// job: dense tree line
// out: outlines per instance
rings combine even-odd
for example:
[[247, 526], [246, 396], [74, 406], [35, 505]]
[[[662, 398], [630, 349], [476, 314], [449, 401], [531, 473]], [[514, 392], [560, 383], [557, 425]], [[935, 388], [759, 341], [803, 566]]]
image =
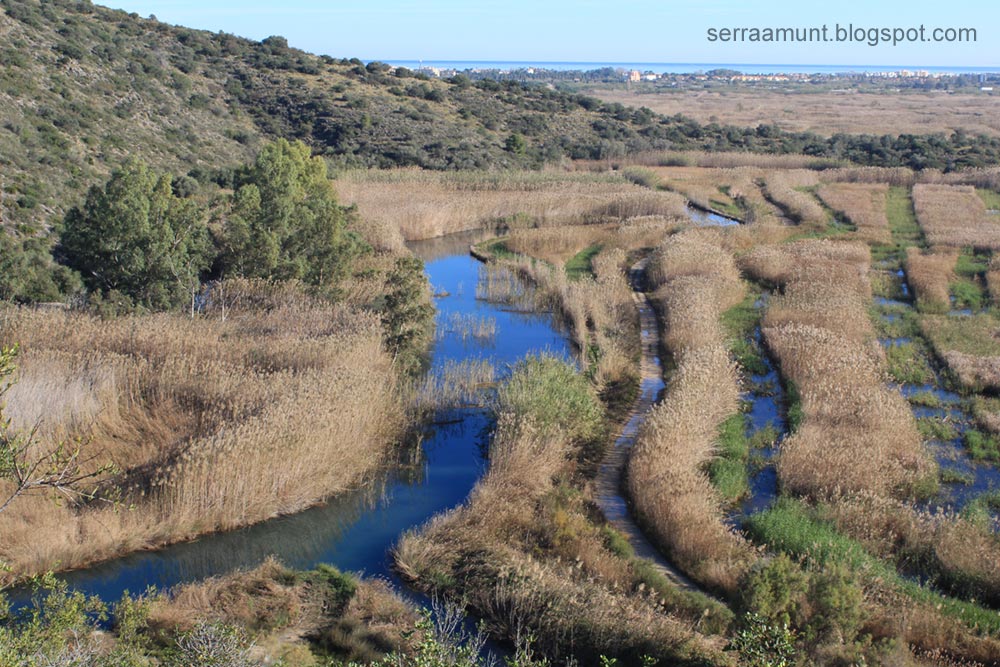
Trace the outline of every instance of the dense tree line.
[[62, 264], [78, 272], [92, 299], [100, 303], [110, 299], [120, 307], [160, 310], [195, 301], [204, 279], [236, 276], [274, 280], [294, 279], [319, 288], [328, 288], [343, 276], [352, 259], [368, 248], [347, 227], [349, 212], [339, 205], [324, 162], [300, 142], [278, 141], [263, 148], [254, 163], [238, 171], [236, 192], [206, 206], [184, 191], [184, 180], [156, 173], [141, 161], [132, 159], [114, 173], [105, 185], [92, 187], [83, 205], [68, 211], [55, 253]]

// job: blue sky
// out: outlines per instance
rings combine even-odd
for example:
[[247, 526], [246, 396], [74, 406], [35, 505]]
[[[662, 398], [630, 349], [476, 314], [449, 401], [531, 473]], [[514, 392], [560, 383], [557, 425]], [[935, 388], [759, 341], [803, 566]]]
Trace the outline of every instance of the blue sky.
[[[276, 34], [287, 37], [292, 46], [337, 57], [389, 60], [506, 60], [529, 61], [757, 63], [861, 65], [1000, 66], [1000, 3], [989, 0], [916, 0], [883, 2], [850, 0], [817, 4], [809, 0], [684, 0], [623, 0], [614, 3], [589, 0], [329, 0], [315, 3], [306, 0], [96, 0], [103, 4], [191, 27], [224, 31], [257, 39]], [[870, 46], [866, 44], [791, 44], [709, 43], [705, 35], [708, 28], [739, 27], [817, 27], [827, 25], [831, 34], [835, 24], [876, 27], [976, 28], [977, 42], [961, 44], [931, 43]]]

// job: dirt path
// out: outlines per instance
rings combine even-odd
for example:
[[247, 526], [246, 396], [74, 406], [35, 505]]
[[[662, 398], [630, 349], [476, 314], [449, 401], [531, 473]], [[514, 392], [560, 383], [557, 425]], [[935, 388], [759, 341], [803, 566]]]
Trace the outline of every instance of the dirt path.
[[643, 259], [631, 267], [630, 274], [634, 299], [639, 313], [642, 350], [640, 369], [640, 394], [629, 413], [628, 418], [613, 447], [602, 461], [595, 484], [596, 502], [609, 522], [626, 537], [637, 556], [650, 561], [659, 572], [680, 588], [689, 591], [706, 593], [664, 557], [646, 537], [629, 511], [623, 488], [625, 468], [640, 427], [664, 386], [659, 351], [659, 336], [655, 312], [641, 288], [647, 260]]

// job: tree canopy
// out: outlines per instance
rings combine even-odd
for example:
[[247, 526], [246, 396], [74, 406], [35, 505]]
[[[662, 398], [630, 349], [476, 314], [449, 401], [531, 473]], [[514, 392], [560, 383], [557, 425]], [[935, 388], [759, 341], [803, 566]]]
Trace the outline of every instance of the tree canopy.
[[173, 192], [171, 176], [156, 174], [142, 161], [132, 160], [113, 173], [104, 187], [92, 186], [82, 208], [74, 208], [67, 214], [61, 238], [61, 251], [67, 264], [81, 273], [84, 282], [91, 291], [106, 296], [113, 292], [123, 295], [137, 305], [152, 309], [170, 308], [190, 299], [199, 286], [200, 274], [210, 266], [211, 246], [203, 210], [193, 199], [177, 197]]
[[348, 212], [339, 204], [323, 158], [312, 157], [309, 147], [298, 141], [291, 143], [283, 139], [267, 145], [261, 150], [254, 163], [239, 176], [237, 188], [224, 219], [221, 242], [223, 270], [225, 274], [270, 279], [299, 279], [314, 285], [326, 285], [343, 275], [351, 259], [360, 249], [358, 238], [347, 231]]

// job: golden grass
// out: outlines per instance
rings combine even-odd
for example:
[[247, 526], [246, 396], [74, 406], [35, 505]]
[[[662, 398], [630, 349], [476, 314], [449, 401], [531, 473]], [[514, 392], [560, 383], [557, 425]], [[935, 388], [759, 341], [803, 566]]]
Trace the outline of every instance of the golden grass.
[[414, 170], [344, 172], [335, 182], [341, 202], [356, 205], [366, 226], [379, 230], [398, 229], [406, 240], [425, 239], [454, 232], [507, 225], [511, 228], [613, 222], [623, 219], [650, 216], [685, 218], [684, 199], [673, 193], [654, 191], [634, 184], [617, 174], [538, 172], [477, 172], [445, 173]]
[[813, 195], [800, 189], [817, 186], [818, 182], [816, 172], [805, 170], [773, 170], [768, 172], [764, 180], [763, 190], [768, 199], [780, 207], [787, 217], [797, 224], [814, 229], [824, 229], [829, 216]]
[[824, 504], [823, 511], [836, 524], [838, 529], [862, 542], [868, 551], [879, 557], [904, 562], [913, 561], [967, 590], [960, 591], [963, 597], [972, 596], [981, 600], [985, 598], [994, 603], [1000, 599], [1000, 543], [987, 525], [980, 525], [949, 513], [933, 513], [918, 511], [905, 502], [869, 494], [840, 497], [836, 502]]
[[963, 385], [975, 391], [1000, 388], [1000, 322], [990, 314], [981, 314], [971, 317], [927, 316], [920, 319], [921, 330], [933, 346], [938, 357], [942, 359]]
[[919, 248], [911, 247], [906, 251], [905, 269], [907, 280], [914, 292], [918, 309], [924, 311], [939, 312], [947, 311], [950, 307], [949, 285], [955, 276], [954, 272], [958, 257], [958, 249], [938, 248], [929, 252], [922, 252]]
[[[960, 128], [971, 134], [983, 133], [1000, 137], [1000, 122], [995, 115], [995, 98], [991, 94], [947, 91], [887, 91], [863, 92], [855, 90], [796, 91], [791, 89], [737, 85], [706, 89], [690, 88], [652, 92], [642, 84], [629, 90], [594, 87], [587, 92], [603, 100], [637, 107], [644, 106], [669, 116], [681, 114], [703, 123], [727, 123], [742, 127], [775, 124], [787, 131], [807, 131], [829, 136], [838, 133], [889, 135], [943, 133], [947, 135]], [[809, 156], [796, 156], [805, 161]]]
[[754, 554], [748, 544], [722, 522], [721, 501], [702, 467], [714, 456], [719, 424], [738, 409], [739, 395], [737, 370], [730, 358], [719, 321], [720, 313], [742, 300], [745, 289], [732, 258], [721, 246], [717, 230], [699, 229], [682, 232], [669, 238], [652, 257], [647, 273], [664, 321], [664, 341], [677, 363], [664, 399], [650, 412], [640, 432], [628, 468], [629, 493], [644, 524], [673, 560], [693, 578], [714, 589], [731, 593]]
[[892, 238], [886, 213], [886, 198], [889, 186], [883, 183], [873, 185], [856, 183], [824, 183], [817, 189], [817, 195], [829, 207], [847, 217], [850, 222], [856, 226], [857, 230], [851, 237], [870, 243], [891, 244]]
[[867, 246], [826, 241], [803, 241], [781, 247], [765, 247], [749, 252], [742, 265], [756, 276], [784, 286], [784, 293], [771, 298], [761, 327], [766, 344], [778, 361], [782, 376], [798, 389], [803, 417], [798, 430], [783, 441], [777, 468], [783, 488], [793, 493], [816, 497], [831, 493], [870, 492], [877, 495], [904, 494], [933, 472], [933, 464], [922, 446], [910, 408], [898, 392], [886, 388], [882, 354], [876, 342], [868, 313], [871, 295], [867, 274], [869, 260]]
[[465, 603], [489, 618], [500, 634], [511, 638], [522, 632], [532, 632], [538, 649], [548, 656], [640, 655], [669, 656], [673, 665], [704, 661], [729, 665], [719, 642], [692, 630], [689, 624], [670, 616], [655, 595], [631, 591], [629, 563], [607, 549], [601, 532], [588, 522], [578, 499], [559, 490], [558, 481], [573, 474], [573, 447], [560, 431], [543, 432], [510, 413], [501, 414], [491, 444], [491, 467], [464, 505], [436, 518], [418, 532], [406, 533], [396, 552], [396, 562], [403, 575], [421, 589], [463, 596]]
[[913, 189], [913, 202], [918, 221], [931, 246], [941, 245], [955, 247], [972, 247], [980, 249], [1000, 249], [1000, 221], [987, 214], [984, 203], [971, 185], [916, 184]]
[[79, 507], [39, 497], [19, 498], [0, 518], [0, 559], [12, 565], [14, 576], [85, 565], [96, 560], [259, 521], [281, 514], [295, 512], [357, 484], [378, 467], [403, 423], [392, 361], [381, 346], [381, 327], [375, 316], [308, 298], [296, 287], [248, 285], [242, 289], [244, 300], [232, 299], [224, 315], [217, 309], [193, 320], [174, 314], [135, 316], [108, 321], [77, 313], [8, 308], [0, 314], [0, 344], [21, 343], [20, 380], [8, 397], [11, 411], [22, 426], [41, 418], [38, 447], [43, 451], [64, 436], [82, 440], [84, 458], [94, 457], [93, 466], [114, 462], [123, 473], [104, 482], [122, 493], [120, 505], [97, 503]]

